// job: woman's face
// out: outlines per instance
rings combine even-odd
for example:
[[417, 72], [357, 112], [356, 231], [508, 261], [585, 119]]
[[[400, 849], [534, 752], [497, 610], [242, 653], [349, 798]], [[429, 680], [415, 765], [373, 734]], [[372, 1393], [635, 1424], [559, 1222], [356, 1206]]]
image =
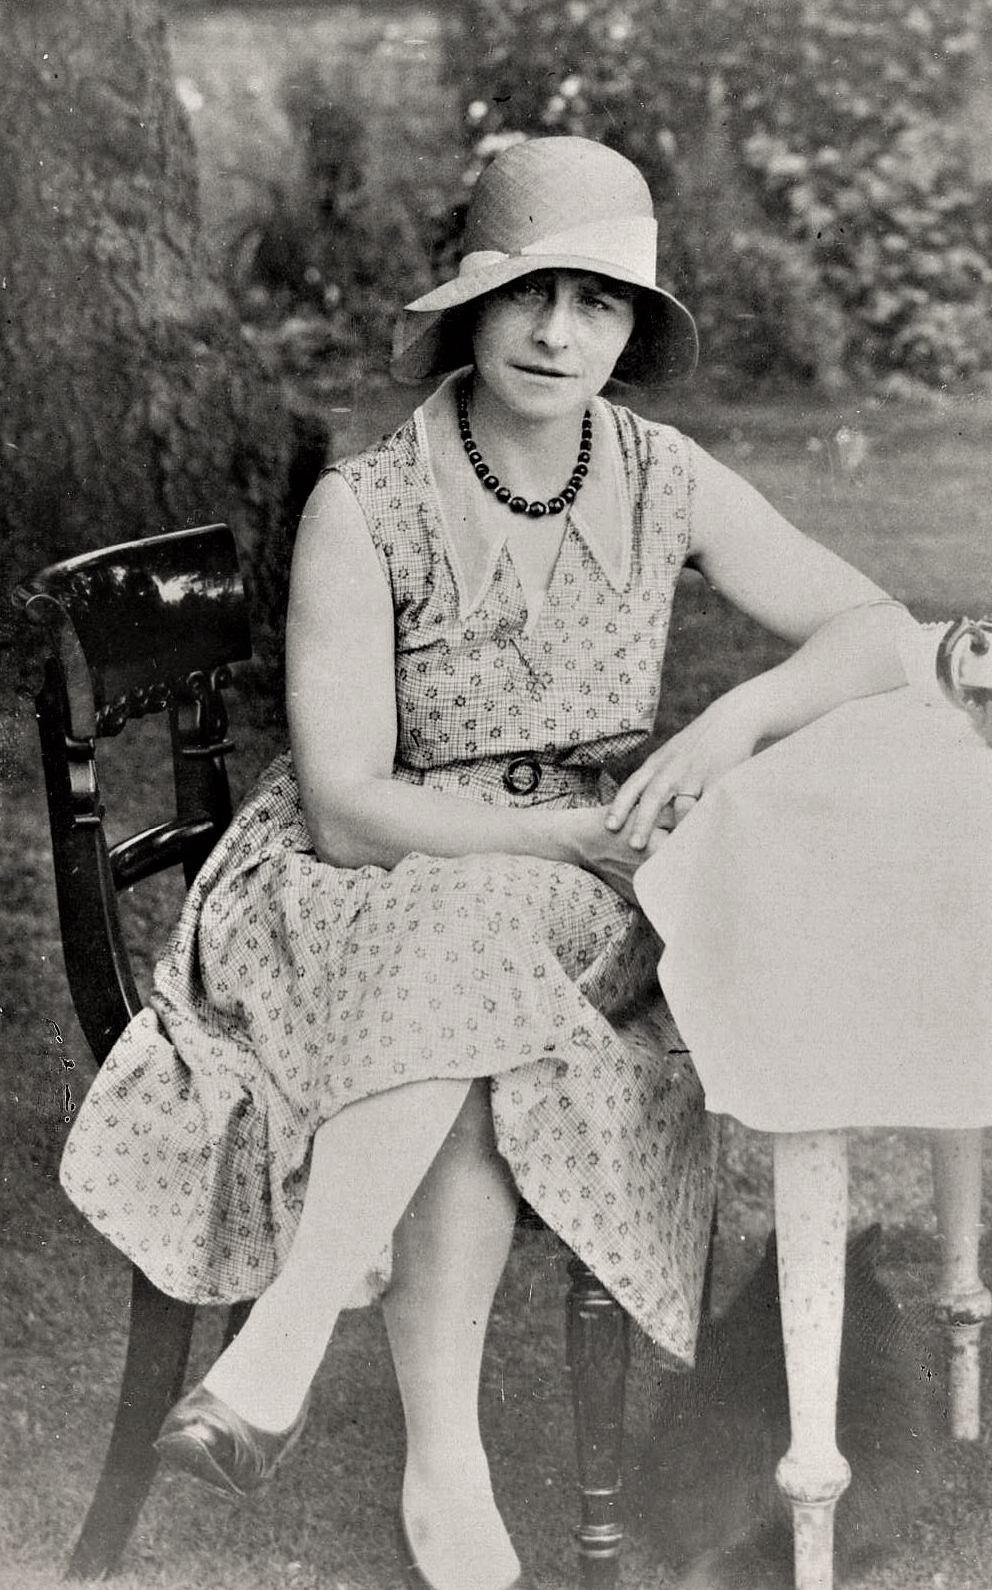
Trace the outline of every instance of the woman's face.
[[635, 321], [634, 289], [596, 274], [566, 270], [549, 270], [529, 274], [487, 296], [480, 304], [475, 323], [473, 342], [476, 372], [492, 393], [515, 414], [532, 419], [552, 419], [582, 408], [605, 384], [630, 337]]

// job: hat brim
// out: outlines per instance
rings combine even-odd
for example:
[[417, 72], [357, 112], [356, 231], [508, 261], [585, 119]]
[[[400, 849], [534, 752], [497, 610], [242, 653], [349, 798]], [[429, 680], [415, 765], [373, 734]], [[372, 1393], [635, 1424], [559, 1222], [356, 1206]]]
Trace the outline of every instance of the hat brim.
[[698, 363], [699, 347], [696, 324], [689, 310], [674, 296], [633, 271], [572, 253], [509, 257], [479, 270], [459, 275], [407, 305], [396, 323], [390, 371], [401, 384], [414, 384], [471, 363], [468, 306], [522, 276], [544, 270], [586, 271], [638, 288], [637, 324], [632, 339], [630, 358], [626, 352], [618, 363], [616, 375], [638, 384], [669, 381], [690, 375]]

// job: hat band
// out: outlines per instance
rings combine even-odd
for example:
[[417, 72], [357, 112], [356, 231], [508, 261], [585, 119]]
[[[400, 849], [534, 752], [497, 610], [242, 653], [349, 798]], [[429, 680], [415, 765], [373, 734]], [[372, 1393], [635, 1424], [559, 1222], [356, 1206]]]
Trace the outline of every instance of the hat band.
[[650, 217], [632, 217], [625, 220], [608, 220], [586, 223], [541, 238], [512, 251], [478, 250], [465, 254], [460, 264], [459, 277], [471, 277], [511, 259], [539, 256], [550, 257], [565, 255], [577, 257], [590, 269], [600, 269], [608, 275], [615, 271], [640, 278], [645, 286], [655, 285], [658, 223]]

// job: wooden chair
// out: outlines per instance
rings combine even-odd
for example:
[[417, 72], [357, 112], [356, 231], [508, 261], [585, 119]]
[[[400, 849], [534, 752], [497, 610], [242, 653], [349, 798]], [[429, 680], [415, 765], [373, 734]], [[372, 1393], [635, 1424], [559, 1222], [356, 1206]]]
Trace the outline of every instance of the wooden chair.
[[[224, 758], [233, 750], [223, 692], [231, 682], [231, 665], [252, 655], [249, 627], [234, 538], [222, 524], [145, 538], [78, 556], [44, 569], [18, 586], [13, 601], [47, 637], [43, 682], [36, 702], [50, 818], [59, 918], [68, 981], [82, 1030], [99, 1066], [141, 1003], [123, 936], [118, 891], [171, 867], [182, 866], [187, 887], [231, 818], [231, 801]], [[72, 1578], [103, 1579], [116, 1571], [158, 1467], [152, 1442], [166, 1413], [182, 1390], [196, 1308], [164, 1295], [134, 1267], [129, 1338], [119, 1403], [104, 1467], [67, 1571]], [[620, 1478], [624, 1391], [629, 1349], [629, 1318], [582, 1262], [574, 1259], [567, 1308], [567, 1354], [575, 1409], [581, 1518], [576, 1530], [583, 1583], [606, 1588], [616, 1582], [621, 1541]], [[166, 712], [171, 733], [175, 811], [157, 825], [109, 847], [97, 771], [97, 741], [120, 733], [133, 720]], [[238, 1331], [251, 1305], [243, 1302], [229, 1310], [225, 1341]]]

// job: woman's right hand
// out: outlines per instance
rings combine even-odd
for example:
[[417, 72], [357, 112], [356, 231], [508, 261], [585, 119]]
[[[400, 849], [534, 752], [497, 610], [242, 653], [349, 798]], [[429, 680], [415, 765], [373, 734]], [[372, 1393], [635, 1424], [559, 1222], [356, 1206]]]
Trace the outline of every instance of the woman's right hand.
[[561, 813], [567, 825], [568, 842], [573, 862], [598, 877], [631, 905], [638, 904], [633, 889], [633, 878], [636, 871], [668, 839], [668, 825], [657, 826], [649, 836], [645, 847], [633, 848], [627, 826], [613, 833], [604, 825], [608, 807], [590, 807]]

